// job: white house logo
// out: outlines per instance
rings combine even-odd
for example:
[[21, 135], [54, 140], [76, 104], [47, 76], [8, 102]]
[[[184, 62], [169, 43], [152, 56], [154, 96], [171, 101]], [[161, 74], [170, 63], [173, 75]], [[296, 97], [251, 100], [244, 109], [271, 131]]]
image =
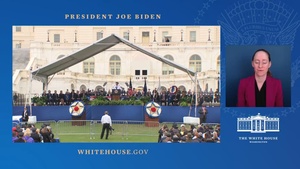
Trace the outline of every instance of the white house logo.
[[279, 118], [273, 117], [272, 118], [265, 116], [261, 116], [259, 112], [256, 116], [247, 117], [241, 118], [237, 118], [237, 132], [243, 132], [258, 133], [275, 132], [279, 132]]

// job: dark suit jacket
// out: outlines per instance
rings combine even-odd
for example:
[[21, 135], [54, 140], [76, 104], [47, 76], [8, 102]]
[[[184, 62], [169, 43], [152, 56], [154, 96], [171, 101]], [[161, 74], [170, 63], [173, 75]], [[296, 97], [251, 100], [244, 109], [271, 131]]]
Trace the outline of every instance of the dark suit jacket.
[[[238, 89], [238, 101], [237, 106], [240, 107], [256, 107], [255, 94], [255, 79], [254, 75], [240, 80], [240, 81]], [[283, 107], [283, 96], [282, 85], [280, 80], [272, 77], [271, 76], [267, 76], [266, 83], [266, 107]]]
[[27, 110], [26, 111], [25, 113], [23, 110], [22, 115], [22, 121], [27, 122], [29, 118], [29, 114]]
[[200, 118], [206, 118], [206, 117], [208, 113], [207, 109], [205, 108], [206, 111], [204, 112], [202, 108], [199, 109]]

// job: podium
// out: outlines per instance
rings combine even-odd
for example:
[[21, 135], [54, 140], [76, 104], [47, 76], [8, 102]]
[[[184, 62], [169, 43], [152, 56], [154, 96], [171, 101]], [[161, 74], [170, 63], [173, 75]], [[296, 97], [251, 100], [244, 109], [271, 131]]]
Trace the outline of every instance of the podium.
[[111, 98], [113, 100], [120, 100], [121, 90], [119, 89], [112, 89]]
[[183, 123], [188, 124], [198, 124], [196, 125], [200, 124], [200, 120], [199, 117], [195, 117], [185, 116], [183, 118]]
[[79, 116], [72, 116], [72, 126], [85, 126], [86, 124], [86, 112], [85, 111]]
[[26, 123], [30, 124], [34, 124], [38, 121], [37, 120], [36, 116], [29, 116], [28, 122]]
[[153, 118], [149, 117], [149, 116], [146, 112], [145, 114], [144, 119], [145, 122], [145, 126], [148, 127], [159, 127], [159, 118], [157, 117]]

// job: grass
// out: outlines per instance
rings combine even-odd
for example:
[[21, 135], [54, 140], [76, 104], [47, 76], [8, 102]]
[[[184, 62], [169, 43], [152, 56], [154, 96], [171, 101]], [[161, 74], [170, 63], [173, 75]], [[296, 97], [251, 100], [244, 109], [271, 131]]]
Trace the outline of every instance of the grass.
[[[166, 124], [170, 129], [173, 123], [162, 123], [160, 124], [156, 122], [145, 122], [123, 121], [113, 121], [113, 126], [114, 130], [110, 136], [108, 140], [104, 139], [100, 139], [100, 135], [102, 130], [102, 124], [97, 121], [59, 121], [57, 122], [53, 121], [49, 122], [55, 137], [59, 139], [61, 143], [96, 143], [100, 142], [111, 143], [157, 143], [158, 139], [158, 132], [162, 125]], [[35, 124], [36, 128], [40, 128], [46, 122], [38, 122]], [[186, 125], [187, 129], [189, 129], [189, 125]]]
[[[55, 138], [59, 138], [60, 142], [63, 143], [77, 142], [80, 143], [109, 142], [113, 142], [118, 143], [116, 142], [132, 143], [130, 142], [139, 143], [157, 143], [158, 135], [158, 131], [161, 126], [157, 123], [151, 127], [147, 127], [143, 122], [132, 122], [128, 123], [120, 122], [113, 123], [114, 130], [110, 136], [108, 140], [104, 139], [100, 139], [100, 135], [102, 130], [102, 125], [101, 123], [86, 121], [75, 122], [69, 121], [63, 121], [61, 122], [51, 122], [50, 125], [55, 136]], [[38, 122], [35, 124], [36, 128], [40, 128], [45, 122]]]
[[157, 137], [159, 136], [129, 136], [125, 137], [117, 135], [109, 135], [109, 136], [108, 140], [104, 139], [100, 139], [100, 133], [96, 134], [98, 135], [94, 135], [94, 137], [88, 138], [86, 138], [90, 136], [78, 135], [64, 135], [60, 136], [60, 142], [65, 143], [75, 143], [73, 142], [82, 143], [97, 143], [101, 142], [106, 143], [156, 143], [157, 141]]

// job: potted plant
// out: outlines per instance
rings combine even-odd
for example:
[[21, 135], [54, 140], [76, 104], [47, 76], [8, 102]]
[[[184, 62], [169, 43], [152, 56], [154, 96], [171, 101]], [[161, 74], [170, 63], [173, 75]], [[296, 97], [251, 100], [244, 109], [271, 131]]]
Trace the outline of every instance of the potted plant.
[[37, 101], [38, 103], [39, 97], [37, 96], [35, 96], [31, 98], [31, 102], [32, 102], [34, 106], [37, 106]]

